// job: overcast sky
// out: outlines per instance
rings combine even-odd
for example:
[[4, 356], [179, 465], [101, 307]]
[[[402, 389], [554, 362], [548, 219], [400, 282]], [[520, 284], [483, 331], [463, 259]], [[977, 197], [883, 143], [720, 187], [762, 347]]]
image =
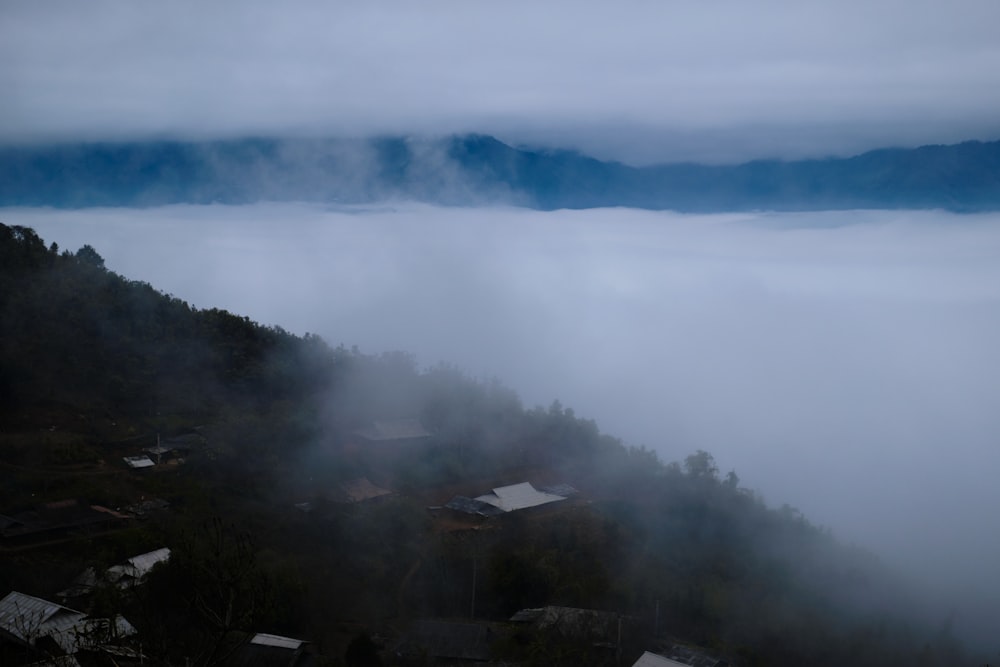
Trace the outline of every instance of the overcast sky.
[[994, 0], [787, 0], [573, 1], [283, 2], [244, 0], [238, 2], [14, 1], [0, 2], [0, 142], [158, 136], [209, 137], [248, 133], [324, 135], [491, 133], [511, 142], [566, 146], [636, 163], [688, 159], [732, 161], [755, 157], [848, 154], [875, 146], [1000, 139], [1000, 4]]

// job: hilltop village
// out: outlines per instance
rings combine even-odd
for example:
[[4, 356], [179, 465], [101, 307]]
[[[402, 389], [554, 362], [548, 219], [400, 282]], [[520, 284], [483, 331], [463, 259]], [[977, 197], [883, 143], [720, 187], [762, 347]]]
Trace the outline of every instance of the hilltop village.
[[790, 507], [772, 508], [701, 450], [669, 464], [649, 449], [627, 446], [558, 402], [530, 408], [499, 382], [470, 378], [447, 364], [421, 369], [406, 352], [369, 355], [218, 310], [202, 310], [107, 270], [97, 250], [60, 251], [27, 228], [0, 227], [0, 665], [113, 666], [532, 665], [687, 666], [965, 664], [971, 659], [934, 614], [917, 613], [908, 590], [869, 553], [843, 544]]

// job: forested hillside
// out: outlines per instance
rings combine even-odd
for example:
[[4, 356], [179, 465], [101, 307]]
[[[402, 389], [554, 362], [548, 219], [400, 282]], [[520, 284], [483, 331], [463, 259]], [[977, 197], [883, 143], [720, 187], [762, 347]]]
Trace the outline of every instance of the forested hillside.
[[[863, 549], [845, 546], [791, 507], [770, 508], [732, 472], [720, 472], [710, 454], [698, 450], [680, 462], [663, 462], [650, 450], [627, 446], [555, 400], [549, 407], [525, 407], [514, 392], [494, 381], [472, 379], [447, 364], [422, 369], [404, 352], [372, 355], [263, 325], [221, 310], [201, 310], [106, 269], [97, 249], [62, 251], [24, 227], [0, 226], [0, 518], [24, 516], [32, 508], [70, 499], [123, 514], [109, 529], [61, 532], [36, 541], [6, 530], [0, 543], [0, 597], [12, 590], [51, 599], [87, 565], [99, 571], [143, 551], [169, 546], [173, 555], [137, 587], [100, 586], [79, 604], [95, 615], [121, 613], [137, 628], [145, 665], [234, 664], [250, 632], [273, 633], [310, 640], [318, 665], [425, 664], [434, 656], [399, 649], [418, 619], [471, 619], [489, 629], [491, 659], [521, 665], [630, 665], [644, 651], [671, 642], [697, 647], [739, 665], [975, 665], [952, 635], [947, 610], [922, 608], [918, 596]], [[507, 621], [515, 611], [549, 605], [606, 611], [617, 615], [619, 632], [610, 639], [525, 629]], [[453, 512], [445, 503], [526, 481], [572, 495], [537, 510], [486, 516]], [[184, 456], [137, 471], [123, 458], [186, 437]], [[377, 433], [378, 424], [418, 424], [422, 427], [395, 438]], [[38, 656], [8, 646], [0, 664], [20, 664]], [[163, 501], [158, 512], [128, 515], [126, 509], [153, 499]], [[388, 493], [359, 498], [357, 479]]]

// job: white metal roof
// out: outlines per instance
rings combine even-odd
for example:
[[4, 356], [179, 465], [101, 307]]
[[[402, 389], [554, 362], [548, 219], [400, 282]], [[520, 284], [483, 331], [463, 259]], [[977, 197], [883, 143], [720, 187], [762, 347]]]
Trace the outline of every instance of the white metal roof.
[[113, 566], [108, 569], [108, 578], [112, 581], [118, 581], [124, 577], [129, 577], [136, 580], [143, 578], [157, 564], [169, 560], [170, 554], [170, 549], [165, 547], [147, 553], [138, 555], [130, 558], [123, 564]]
[[147, 456], [143, 455], [141, 456], [135, 456], [123, 457], [126, 463], [133, 468], [143, 468], [155, 466], [155, 463]]
[[536, 490], [528, 481], [523, 483], [501, 487], [493, 489], [492, 493], [477, 497], [477, 500], [493, 505], [507, 512], [529, 508], [566, 499], [565, 497]]
[[74, 653], [81, 647], [106, 642], [109, 636], [122, 637], [135, 634], [135, 628], [119, 615], [112, 622], [107, 619], [87, 619], [86, 614], [40, 598], [13, 591], [0, 601], [0, 629], [32, 646], [40, 638], [49, 636], [68, 654]]
[[647, 651], [631, 666], [634, 667], [688, 667], [682, 663], [670, 659]]
[[251, 639], [250, 643], [253, 644], [283, 648], [291, 650], [296, 650], [305, 642], [301, 640], [280, 636], [263, 633], [258, 633]]
[[168, 561], [171, 553], [170, 548], [164, 547], [144, 554], [138, 555], [128, 559], [127, 563], [133, 568], [135, 573], [133, 576], [141, 577], [148, 573], [156, 564]]
[[15, 591], [12, 591], [0, 601], [0, 628], [22, 641], [33, 644], [36, 639], [69, 628], [86, 617], [86, 614], [49, 601]]

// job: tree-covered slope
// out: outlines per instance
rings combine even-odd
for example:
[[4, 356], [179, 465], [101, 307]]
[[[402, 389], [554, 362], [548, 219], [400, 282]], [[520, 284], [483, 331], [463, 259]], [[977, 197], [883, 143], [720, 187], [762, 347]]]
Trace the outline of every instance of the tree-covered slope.
[[[410, 664], [392, 649], [415, 618], [475, 618], [495, 622], [494, 658], [530, 665], [630, 664], [642, 651], [667, 638], [697, 644], [743, 665], [969, 665], [943, 610], [921, 607], [918, 596], [868, 553], [841, 543], [791, 508], [771, 509], [732, 473], [721, 475], [709, 453], [696, 452], [680, 463], [664, 463], [650, 450], [628, 447], [560, 404], [526, 409], [511, 390], [444, 365], [421, 370], [405, 352], [369, 356], [261, 325], [220, 310], [201, 310], [104, 269], [98, 252], [88, 246], [71, 253], [49, 247], [30, 229], [0, 226], [0, 420], [0, 515], [72, 496], [107, 507], [123, 507], [150, 497], [166, 498], [171, 510], [107, 534], [71, 535], [49, 544], [0, 544], [0, 594], [15, 590], [46, 597], [63, 588], [82, 566], [106, 567], [143, 551], [169, 544], [175, 555], [139, 590], [103, 589], [86, 603], [92, 612], [122, 612], [139, 629], [149, 664], [224, 664], [248, 632], [271, 632], [309, 639], [336, 665], [352, 637], [377, 635], [385, 664]], [[581, 493], [548, 511], [487, 519], [449, 518], [437, 508], [453, 495], [473, 495], [527, 479], [537, 483], [569, 483]], [[549, 605], [589, 608], [622, 614], [624, 631], [615, 654], [568, 635], [525, 633], [504, 623], [517, 609]], [[209, 442], [180, 465], [138, 473], [121, 464], [121, 454], [193, 428]], [[433, 436], [397, 449], [358, 440], [358, 428], [376, 419], [417, 418]], [[336, 489], [362, 477], [395, 491], [382, 503], [346, 503]]]

